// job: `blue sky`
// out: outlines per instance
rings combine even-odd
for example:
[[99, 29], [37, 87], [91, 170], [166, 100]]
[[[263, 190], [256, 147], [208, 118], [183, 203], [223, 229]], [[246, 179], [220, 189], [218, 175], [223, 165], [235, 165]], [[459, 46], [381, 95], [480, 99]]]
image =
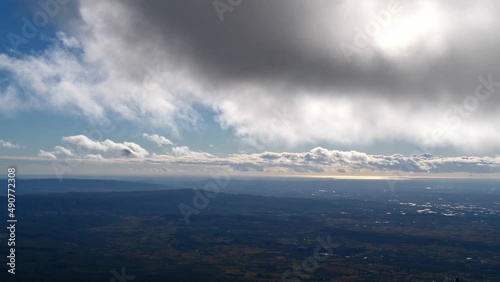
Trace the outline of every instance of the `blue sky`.
[[[458, 1], [466, 9], [450, 11], [447, 4], [421, 0], [410, 4], [397, 1], [363, 1], [355, 7], [347, 3], [336, 5], [322, 1], [263, 4], [245, 3], [226, 11], [217, 10], [208, 2], [199, 1], [192, 7], [180, 1], [139, 3], [131, 1], [55, 1], [18, 1], [7, 0], [0, 4], [0, 157], [5, 165], [24, 166], [29, 174], [52, 174], [54, 163], [78, 163], [66, 174], [191, 174], [204, 175], [220, 170], [247, 175], [365, 176], [412, 177], [451, 176], [498, 177], [500, 170], [500, 132], [497, 123], [499, 117], [500, 59], [496, 51], [500, 38], [489, 31], [500, 23], [492, 11], [499, 8], [497, 2], [484, 0], [474, 4]], [[300, 17], [310, 21], [298, 24], [292, 18]], [[479, 40], [470, 41], [466, 35], [473, 32]], [[265, 17], [257, 24], [254, 20], [256, 14]]]

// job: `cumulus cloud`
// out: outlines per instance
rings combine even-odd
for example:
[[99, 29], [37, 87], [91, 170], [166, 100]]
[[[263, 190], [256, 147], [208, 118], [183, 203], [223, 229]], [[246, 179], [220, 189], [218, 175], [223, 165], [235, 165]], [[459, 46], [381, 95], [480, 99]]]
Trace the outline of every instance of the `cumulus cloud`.
[[21, 146], [17, 144], [10, 142], [12, 141], [7, 141], [0, 139], [0, 147], [1, 147], [9, 149], [17, 149], [21, 148]]
[[368, 162], [368, 155], [364, 153], [353, 151], [346, 152], [334, 150], [329, 150], [319, 147], [318, 147], [311, 150], [310, 152], [306, 154], [304, 158], [308, 161], [319, 163], [334, 163], [341, 162], [339, 163], [358, 164], [363, 164]]
[[57, 157], [53, 153], [42, 150], [40, 150], [37, 156], [42, 158], [57, 159]]
[[95, 141], [83, 135], [77, 135], [73, 136], [67, 136], [62, 138], [62, 141], [75, 145], [77, 148], [91, 151], [114, 152], [119, 152], [122, 156], [126, 157], [137, 158], [144, 158], [149, 155], [149, 152], [136, 143], [130, 142], [116, 143], [108, 139], [104, 141]]
[[81, 48], [80, 43], [77, 38], [69, 36], [63, 32], [59, 31], [56, 35], [58, 40], [63, 44], [63, 46], [70, 48]]
[[57, 156], [66, 157], [71, 157], [75, 156], [75, 155], [72, 150], [61, 146], [56, 146], [50, 151], [40, 150], [38, 154], [39, 157], [46, 158], [56, 159], [59, 157]]
[[54, 149], [54, 154], [59, 154], [67, 156], [73, 156], [73, 152], [69, 149], [65, 148], [61, 146], [55, 146]]
[[172, 148], [172, 151], [175, 156], [181, 156], [200, 157], [212, 157], [214, 156], [208, 153], [199, 151], [195, 151], [191, 150], [188, 146], [177, 146]]
[[88, 154], [83, 156], [84, 159], [98, 160], [102, 160], [104, 159], [101, 154]]
[[143, 138], [150, 141], [154, 143], [159, 147], [161, 147], [165, 145], [173, 145], [173, 142], [166, 138], [166, 137], [158, 135], [159, 134], [154, 134], [150, 135], [145, 133], [143, 134]]

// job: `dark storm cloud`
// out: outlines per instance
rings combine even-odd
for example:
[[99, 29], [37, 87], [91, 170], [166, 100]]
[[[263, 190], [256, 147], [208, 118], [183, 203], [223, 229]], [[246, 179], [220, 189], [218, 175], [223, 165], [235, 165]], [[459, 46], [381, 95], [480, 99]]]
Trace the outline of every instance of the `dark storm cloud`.
[[[464, 1], [442, 3], [448, 15], [454, 22], [446, 23], [454, 26], [453, 32], [444, 35], [446, 49], [438, 55], [433, 54], [434, 50], [424, 50], [424, 46], [417, 44], [408, 51], [412, 56], [403, 60], [390, 60], [376, 49], [371, 57], [347, 62], [339, 47], [342, 42], [349, 43], [356, 33], [341, 35], [341, 30], [336, 26], [342, 26], [349, 30], [364, 26], [371, 18], [352, 18], [353, 24], [339, 22], [344, 2], [338, 0], [335, 5], [322, 0], [308, 1], [244, 1], [230, 12], [224, 13], [224, 21], [220, 20], [212, 1], [198, 0], [180, 1], [120, 1], [132, 15], [133, 30], [126, 30], [125, 44], [132, 47], [140, 45], [144, 48], [150, 43], [150, 48], [165, 47], [181, 66], [187, 67], [209, 86], [220, 87], [236, 82], [281, 83], [291, 91], [283, 91], [289, 94], [298, 89], [340, 94], [365, 93], [374, 96], [408, 99], [415, 98], [425, 102], [440, 100], [445, 93], [455, 97], [454, 102], [460, 101], [466, 95], [473, 94], [478, 75], [486, 75], [490, 73], [499, 73], [500, 55], [495, 51], [499, 43], [499, 36], [491, 32], [500, 25], [496, 18], [484, 29], [460, 20], [464, 10], [454, 9], [454, 5], [466, 5]], [[330, 9], [331, 21], [329, 25], [314, 19], [325, 8]], [[500, 2], [483, 2], [495, 10], [500, 10]], [[411, 9], [413, 4], [408, 4], [402, 9]]]

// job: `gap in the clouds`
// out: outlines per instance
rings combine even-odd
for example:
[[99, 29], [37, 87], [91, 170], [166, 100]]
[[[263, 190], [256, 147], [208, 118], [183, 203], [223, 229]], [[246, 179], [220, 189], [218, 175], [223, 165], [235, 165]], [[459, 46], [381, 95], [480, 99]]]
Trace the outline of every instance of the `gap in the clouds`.
[[[192, 106], [193, 110], [200, 116], [195, 126], [178, 126], [178, 132], [177, 136], [171, 132], [170, 128], [163, 128], [153, 127], [145, 123], [136, 124], [138, 134], [146, 133], [151, 134], [156, 134], [164, 136], [174, 142], [175, 146], [188, 146], [191, 150], [207, 152], [213, 155], [225, 155], [237, 152], [238, 144], [238, 140], [235, 139], [231, 130], [226, 130], [222, 129], [219, 123], [215, 120], [216, 112], [209, 107], [200, 103], [194, 103]], [[158, 148], [151, 148], [152, 152], [158, 153]], [[145, 149], [149, 146], [145, 144]], [[137, 142], [141, 144], [145, 142]]]
[[23, 149], [9, 152], [18, 156], [36, 156], [40, 149], [49, 150], [55, 146], [60, 145], [62, 136], [81, 134], [82, 130], [86, 128], [91, 128], [88, 122], [79, 117], [74, 116], [67, 114], [52, 113], [46, 112], [51, 109], [46, 109], [42, 111], [19, 112], [10, 117], [1, 116], [0, 131], [7, 134], [8, 139], [24, 147]]
[[[39, 11], [43, 11], [41, 7], [37, 5], [38, 1], [27, 1], [5, 0], [2, 3], [2, 8], [0, 11], [0, 18], [2, 19], [2, 23], [0, 26], [0, 44], [1, 48], [0, 52], [5, 53], [15, 57], [21, 54], [26, 54], [43, 51], [53, 44], [52, 39], [56, 37], [57, 27], [57, 14], [53, 17], [48, 17], [49, 19], [45, 25], [39, 26], [35, 26], [36, 30], [33, 36], [27, 37], [23, 35], [23, 27], [25, 24], [24, 18], [32, 23], [34, 14]], [[11, 33], [17, 35], [23, 38], [23, 42], [17, 46], [13, 46], [8, 35]]]
[[4, 91], [6, 87], [10, 85], [10, 80], [12, 75], [11, 72], [1, 69], [0, 70], [0, 91]]

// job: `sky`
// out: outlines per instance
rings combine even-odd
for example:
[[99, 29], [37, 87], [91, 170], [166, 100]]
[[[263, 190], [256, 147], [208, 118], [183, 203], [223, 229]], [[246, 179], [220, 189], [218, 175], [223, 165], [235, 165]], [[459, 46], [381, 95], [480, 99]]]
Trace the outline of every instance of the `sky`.
[[337, 177], [465, 177], [500, 178], [500, 68], [499, 1], [441, 1], [213, 0], [136, 1], [126, 0], [63, 0], [21, 1], [5, 0], [0, 5], [0, 158], [3, 169], [13, 165], [25, 174], [65, 176], [80, 175], [208, 175], [222, 171], [236, 175]]

